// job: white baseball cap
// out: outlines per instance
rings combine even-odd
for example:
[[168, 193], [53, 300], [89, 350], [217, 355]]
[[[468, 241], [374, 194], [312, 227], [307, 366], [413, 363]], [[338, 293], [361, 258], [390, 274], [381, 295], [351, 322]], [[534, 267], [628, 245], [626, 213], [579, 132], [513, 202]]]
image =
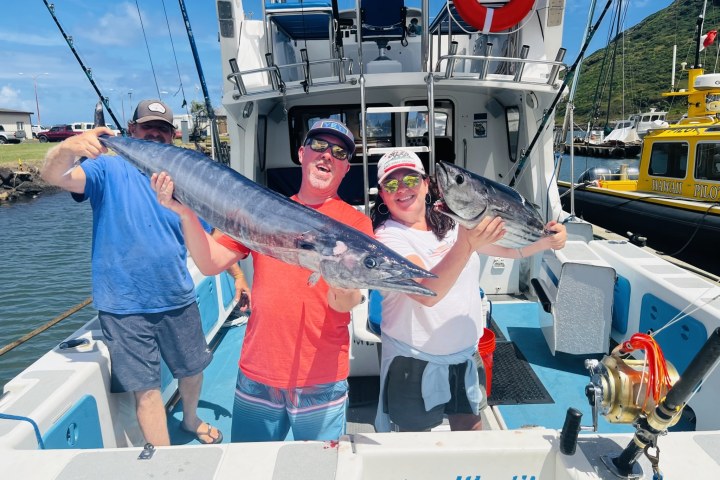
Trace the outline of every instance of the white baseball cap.
[[379, 161], [377, 167], [377, 173], [378, 183], [380, 183], [393, 171], [399, 169], [408, 169], [416, 172], [424, 176], [426, 175], [422, 162], [418, 156], [413, 152], [402, 149], [395, 149], [383, 155]]

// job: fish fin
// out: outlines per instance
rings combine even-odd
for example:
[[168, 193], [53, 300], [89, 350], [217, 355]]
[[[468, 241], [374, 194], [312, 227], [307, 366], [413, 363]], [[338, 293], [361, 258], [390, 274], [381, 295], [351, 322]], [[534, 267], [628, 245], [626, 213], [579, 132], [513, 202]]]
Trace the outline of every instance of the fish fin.
[[74, 161], [72, 166], [65, 172], [64, 172], [62, 176], [66, 176], [69, 175], [72, 170], [79, 165], [84, 161], [87, 160], [87, 157], [79, 157]]
[[319, 280], [321, 276], [319, 272], [316, 272], [312, 273], [308, 280], [308, 286], [315, 286]]
[[106, 126], [106, 123], [104, 118], [103, 103], [102, 101], [98, 101], [95, 108], [94, 115], [94, 121], [93, 128], [96, 128]]

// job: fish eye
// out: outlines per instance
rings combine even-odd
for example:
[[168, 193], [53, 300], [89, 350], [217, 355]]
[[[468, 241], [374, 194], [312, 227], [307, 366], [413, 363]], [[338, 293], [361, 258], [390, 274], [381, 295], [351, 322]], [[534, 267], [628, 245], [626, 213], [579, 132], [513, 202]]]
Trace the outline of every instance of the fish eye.
[[459, 185], [463, 184], [465, 180], [463, 175], [457, 175], [455, 179], [456, 183]]
[[378, 263], [375, 257], [369, 256], [363, 260], [363, 262], [366, 268], [371, 269], [375, 269], [373, 268], [377, 267]]
[[309, 250], [314, 250], [314, 248], [315, 248], [313, 244], [308, 242], [300, 242], [298, 246], [299, 246], [300, 249]]

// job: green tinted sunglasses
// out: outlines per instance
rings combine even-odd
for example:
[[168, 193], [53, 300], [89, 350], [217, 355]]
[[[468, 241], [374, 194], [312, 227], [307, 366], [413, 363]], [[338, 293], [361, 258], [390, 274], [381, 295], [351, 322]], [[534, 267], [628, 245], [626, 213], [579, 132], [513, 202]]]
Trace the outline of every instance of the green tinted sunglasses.
[[[418, 174], [407, 174], [401, 178], [403, 184], [408, 188], [413, 188], [417, 187], [420, 183], [423, 177]], [[381, 184], [383, 189], [388, 193], [396, 193], [400, 185], [400, 180], [396, 179], [391, 179], [386, 181]]]
[[343, 160], [343, 161], [348, 159], [348, 152], [342, 147], [323, 140], [312, 138], [306, 141], [305, 145], [310, 147], [313, 151], [318, 152], [325, 152], [329, 148], [331, 148], [331, 153], [333, 157], [339, 160]]

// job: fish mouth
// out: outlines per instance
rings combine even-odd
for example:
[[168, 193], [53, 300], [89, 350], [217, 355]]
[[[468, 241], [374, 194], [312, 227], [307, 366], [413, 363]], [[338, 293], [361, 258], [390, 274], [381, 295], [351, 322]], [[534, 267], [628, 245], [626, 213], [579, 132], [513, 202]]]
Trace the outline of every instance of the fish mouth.
[[395, 279], [391, 278], [389, 279], [384, 279], [373, 286], [374, 289], [392, 291], [427, 296], [436, 296], [437, 294], [428, 288], [411, 279]]
[[433, 204], [433, 209], [438, 212], [441, 213], [447, 214], [449, 213], [453, 213], [449, 208], [446, 203], [443, 199], [437, 199]]

